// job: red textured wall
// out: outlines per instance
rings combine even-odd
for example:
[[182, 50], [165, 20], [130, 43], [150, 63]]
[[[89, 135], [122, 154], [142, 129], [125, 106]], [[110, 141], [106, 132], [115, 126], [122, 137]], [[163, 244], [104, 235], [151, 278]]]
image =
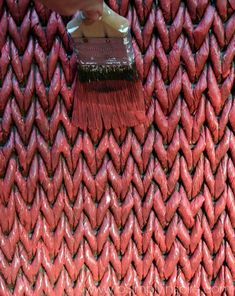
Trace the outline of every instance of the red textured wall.
[[209, 1], [205, 0], [171, 1], [109, 0], [110, 6], [131, 21], [134, 46], [137, 56], [137, 66], [142, 76], [145, 91], [153, 97], [148, 112], [149, 122], [147, 126], [85, 133], [71, 126], [72, 98], [76, 67], [76, 59], [69, 45], [64, 20], [58, 15], [28, 0], [0, 0], [0, 240], [0, 296], [19, 295], [162, 295], [234, 295], [235, 265], [235, 123], [234, 72], [235, 36], [235, 4], [233, 0]]

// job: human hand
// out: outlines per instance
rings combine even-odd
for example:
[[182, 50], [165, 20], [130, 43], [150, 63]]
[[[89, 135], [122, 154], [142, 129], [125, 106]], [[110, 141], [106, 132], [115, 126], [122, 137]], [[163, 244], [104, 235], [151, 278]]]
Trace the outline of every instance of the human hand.
[[103, 11], [103, 0], [36, 0], [34, 1], [39, 1], [44, 5], [50, 9], [55, 11], [64, 16], [71, 16], [73, 15], [79, 10], [83, 12], [85, 16], [88, 21], [95, 21], [99, 19], [102, 15]]

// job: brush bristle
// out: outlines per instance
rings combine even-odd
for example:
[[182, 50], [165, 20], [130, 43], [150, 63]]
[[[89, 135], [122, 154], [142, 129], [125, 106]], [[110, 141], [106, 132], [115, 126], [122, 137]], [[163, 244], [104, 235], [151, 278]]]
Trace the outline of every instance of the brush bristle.
[[81, 83], [78, 78], [75, 93], [75, 98], [72, 119], [72, 124], [86, 131], [89, 128], [101, 129], [103, 128], [107, 129], [121, 127], [128, 127], [137, 125], [142, 123], [146, 123], [147, 117], [146, 118], [144, 98], [141, 81], [113, 80], [94, 81]]
[[75, 41], [78, 57], [78, 68], [72, 121], [73, 125], [77, 126], [84, 130], [91, 128], [100, 129], [104, 128], [107, 129], [121, 127], [128, 127], [137, 125], [141, 123], [145, 123], [147, 119], [145, 111], [145, 104], [142, 83], [138, 76], [131, 41], [131, 36], [129, 35], [124, 38], [77, 38]]

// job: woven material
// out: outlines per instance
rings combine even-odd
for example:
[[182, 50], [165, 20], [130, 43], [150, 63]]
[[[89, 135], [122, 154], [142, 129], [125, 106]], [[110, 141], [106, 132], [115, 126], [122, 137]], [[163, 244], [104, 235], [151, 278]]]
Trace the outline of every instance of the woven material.
[[235, 100], [234, 96], [235, 4], [233, 0], [226, 0], [213, 2], [201, 0], [195, 1], [109, 0], [110, 7], [131, 20], [134, 46], [137, 57], [137, 67], [142, 76], [145, 93], [151, 97], [147, 124], [133, 128], [83, 133], [71, 125], [72, 97], [76, 71], [76, 58], [70, 48], [64, 20], [58, 15], [28, 0], [0, 0], [0, 7], [0, 185], [0, 296], [19, 295], [171, 295], [234, 295], [235, 265], [235, 181]]

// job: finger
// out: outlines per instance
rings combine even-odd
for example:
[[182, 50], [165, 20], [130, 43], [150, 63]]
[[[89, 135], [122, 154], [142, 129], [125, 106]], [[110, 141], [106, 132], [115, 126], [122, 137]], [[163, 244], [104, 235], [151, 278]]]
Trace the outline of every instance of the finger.
[[83, 10], [83, 13], [85, 17], [84, 23], [87, 24], [91, 24], [96, 21], [101, 20], [102, 16], [103, 15], [99, 12], [101, 11], [97, 11], [98, 10], [94, 11], [86, 11], [84, 12]]

